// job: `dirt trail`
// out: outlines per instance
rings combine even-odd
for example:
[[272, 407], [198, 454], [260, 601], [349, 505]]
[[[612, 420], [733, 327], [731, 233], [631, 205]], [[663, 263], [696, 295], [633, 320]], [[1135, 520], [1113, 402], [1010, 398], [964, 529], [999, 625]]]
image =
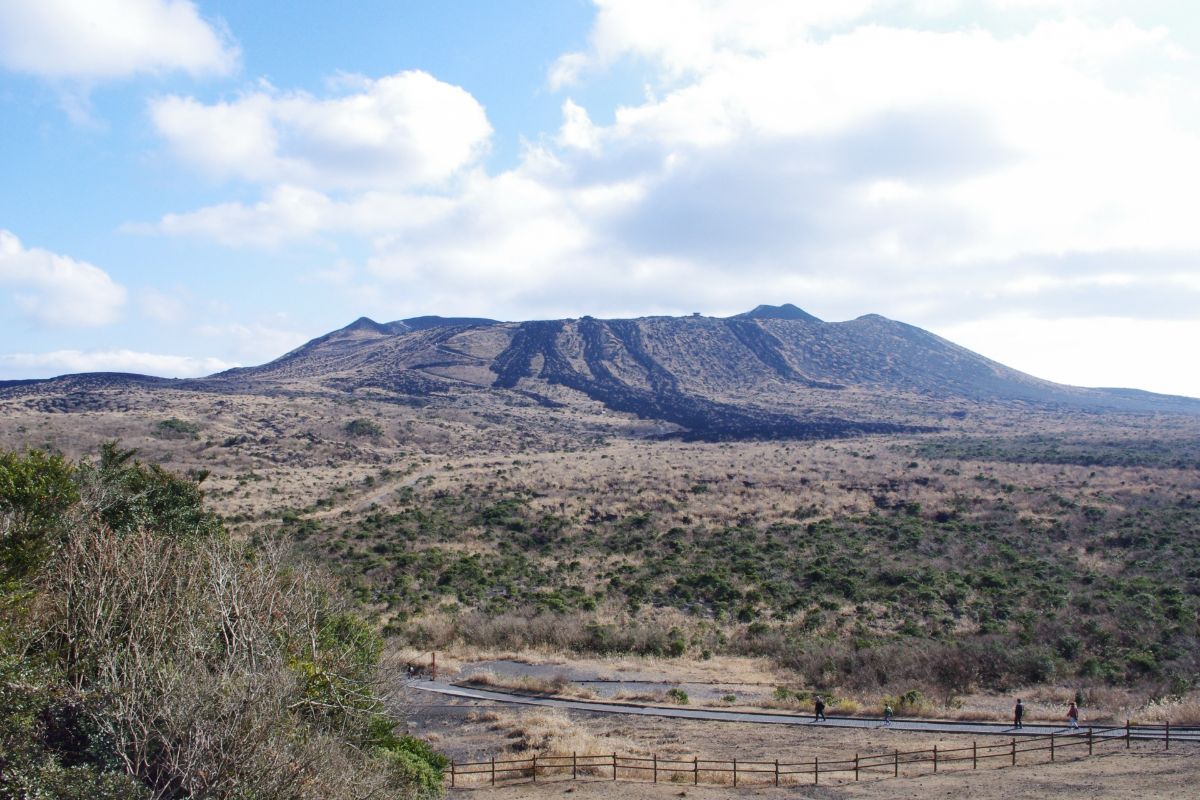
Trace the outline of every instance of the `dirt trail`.
[[[1071, 731], [1063, 725], [1027, 724], [1017, 730], [1007, 723], [964, 722], [909, 719], [897, 719], [889, 725], [873, 718], [831, 716], [826, 720], [816, 723], [811, 715], [658, 706], [654, 705], [575, 700], [526, 695], [458, 686], [446, 683], [422, 680], [410, 682], [410, 687], [422, 691], [463, 698], [576, 711], [683, 719], [828, 728], [879, 729], [886, 727], [890, 731], [907, 731], [943, 734], [970, 734], [979, 736], [1034, 737], [1052, 734], [1084, 736], [1087, 729]], [[1171, 731], [1171, 741], [1200, 743], [1200, 728], [1181, 728]], [[1141, 728], [1134, 726], [1131, 737], [1138, 740], [1162, 740], [1165, 734], [1161, 728]], [[1124, 728], [1094, 728], [1094, 736], [1099, 739], [1124, 738]]]

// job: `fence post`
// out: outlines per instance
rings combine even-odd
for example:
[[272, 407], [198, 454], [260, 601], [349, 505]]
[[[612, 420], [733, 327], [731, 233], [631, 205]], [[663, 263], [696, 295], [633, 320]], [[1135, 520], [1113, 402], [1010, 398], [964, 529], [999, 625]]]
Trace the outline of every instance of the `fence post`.
[[972, 753], [973, 769], [977, 769], [977, 744], [974, 740], [972, 743]]
[[455, 763], [451, 760], [451, 785], [453, 789], [456, 784], [456, 767]]
[[1053, 763], [1055, 760], [1055, 734], [1052, 732], [1050, 735], [1050, 759]]
[[733, 785], [736, 789], [737, 785], [738, 776], [737, 769], [737, 760], [735, 757], [732, 762], [733, 770]]
[[657, 756], [655, 752], [652, 755], [653, 764], [652, 765], [653, 773], [653, 778], [652, 782], [657, 784], [657, 776], [658, 772], [657, 763]]
[[1014, 767], [1016, 764], [1016, 745], [1015, 738], [1011, 738], [1011, 763]]
[[491, 785], [495, 787], [496, 779], [495, 758], [494, 754], [491, 758]]
[[532, 758], [532, 778], [534, 783], [536, 783], [537, 773], [537, 758], [536, 753]]
[[577, 780], [577, 753], [573, 750], [572, 757], [572, 780]]
[[819, 784], [819, 757], [814, 756], [814, 784]]
[[617, 755], [615, 751], [612, 755], [613, 772], [613, 776], [612, 780], [615, 781], [617, 780]]
[[897, 748], [894, 753], [894, 777], [898, 777], [899, 757], [899, 752]]
[[1125, 729], [1125, 737], [1127, 749], [1131, 748], [1130, 747], [1130, 741], [1131, 735], [1130, 726], [1130, 722], [1127, 718]]
[[854, 762], [854, 768], [855, 780], [858, 781], [859, 779], [859, 754], [856, 752]]
[[1168, 719], [1165, 724], [1165, 749], [1169, 751], [1170, 737], [1170, 723]]
[[694, 757], [694, 785], [698, 785], [698, 757]]
[[933, 765], [934, 773], [937, 773], [938, 769], [938, 749], [936, 743], [933, 747]]
[[1087, 733], [1087, 738], [1089, 751], [1088, 752], [1089, 756], [1093, 756], [1093, 729], [1089, 726]]
[[779, 775], [779, 762], [777, 758], [774, 763], [774, 783], [776, 787], [778, 787], [780, 778]]

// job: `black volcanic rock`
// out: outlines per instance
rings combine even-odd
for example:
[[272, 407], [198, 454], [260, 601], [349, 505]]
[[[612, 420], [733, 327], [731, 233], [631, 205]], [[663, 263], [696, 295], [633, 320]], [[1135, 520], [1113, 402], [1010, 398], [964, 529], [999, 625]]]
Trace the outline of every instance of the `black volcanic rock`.
[[[293, 393], [352, 393], [366, 389], [399, 402], [421, 401], [434, 395], [451, 395], [461, 403], [491, 402], [490, 393], [507, 405], [517, 395], [547, 407], [604, 407], [663, 423], [685, 437], [716, 439], [832, 437], [869, 432], [917, 431], [961, 412], [964, 404], [992, 404], [1054, 412], [1200, 413], [1200, 400], [1117, 389], [1086, 389], [1055, 384], [1009, 368], [919, 328], [871, 313], [847, 322], [823, 322], [793, 306], [763, 306], [735, 317], [652, 317], [619, 320], [581, 319], [505, 322], [474, 318], [421, 317], [382, 325], [365, 317], [312, 341], [271, 362], [183, 382], [143, 379], [138, 388], [269, 395]], [[132, 376], [82, 375], [37, 382], [0, 384], [0, 396], [85, 392], [136, 385]], [[94, 402], [82, 396], [71, 408]]]
[[780, 306], [762, 304], [750, 311], [735, 315], [732, 319], [772, 319], [795, 320], [814, 322], [822, 322], [818, 318], [790, 303], [786, 303]]

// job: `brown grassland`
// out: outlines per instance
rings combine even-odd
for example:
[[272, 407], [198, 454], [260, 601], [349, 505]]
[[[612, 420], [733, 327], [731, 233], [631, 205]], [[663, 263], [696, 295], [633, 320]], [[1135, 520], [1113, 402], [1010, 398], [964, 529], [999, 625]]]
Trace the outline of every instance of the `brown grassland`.
[[[691, 442], [654, 438], [656, 424], [581, 402], [564, 409], [450, 394], [412, 403], [321, 393], [269, 396], [126, 390], [77, 409], [53, 407], [26, 396], [0, 401], [0, 448], [37, 447], [81, 458], [111, 439], [180, 473], [206, 471], [206, 498], [236, 536], [248, 540], [283, 537], [341, 573], [390, 637], [393, 649], [416, 656], [437, 648], [445, 669], [503, 656], [584, 667], [605, 674], [762, 685], [771, 698], [727, 704], [804, 709], [813, 690], [831, 693], [849, 713], [874, 715], [886, 698], [912, 697], [914, 713], [970, 719], [1004, 717], [1016, 691], [1031, 699], [1031, 714], [1052, 719], [1075, 697], [1094, 718], [1200, 721], [1194, 691], [1200, 670], [1200, 419], [1184, 416], [1099, 415], [981, 405], [966, 416], [941, 416], [937, 433], [801, 441]], [[455, 755], [579, 748], [754, 758], [787, 749], [811, 755], [919, 745], [922, 737], [888, 733], [787, 732], [698, 723], [543, 716], [487, 709], [439, 714], [420, 710], [429, 698], [411, 698], [412, 729]], [[1198, 779], [1196, 759], [1142, 748], [1088, 761], [813, 788], [754, 789], [755, 794], [808, 797], [1041, 797], [1061, 792], [1100, 797], [1171, 797]], [[598, 782], [498, 789], [493, 796], [612, 795], [613, 788]], [[621, 786], [625, 797], [728, 797], [721, 787]]]

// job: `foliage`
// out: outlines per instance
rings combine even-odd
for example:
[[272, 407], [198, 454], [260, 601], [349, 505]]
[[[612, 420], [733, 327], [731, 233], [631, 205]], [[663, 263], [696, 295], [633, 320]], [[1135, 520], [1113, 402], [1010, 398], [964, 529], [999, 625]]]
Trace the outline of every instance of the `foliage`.
[[27, 576], [40, 567], [58, 544], [63, 534], [60, 523], [65, 513], [79, 498], [78, 489], [73, 479], [74, 468], [60, 456], [32, 450], [22, 454], [0, 451], [0, 526], [0, 587]]
[[378, 423], [366, 418], [356, 418], [346, 423], [344, 427], [345, 432], [351, 436], [367, 438], [380, 438], [383, 434], [383, 429]]
[[686, 691], [678, 687], [674, 687], [666, 691], [666, 698], [677, 705], [687, 705], [689, 702], [689, 697]]
[[195, 423], [174, 417], [159, 421], [155, 426], [155, 434], [159, 437], [165, 439], [199, 439], [200, 426]]
[[[784, 518], [719, 520], [704, 510], [721, 499], [719, 478], [681, 473], [672, 494], [630, 484], [624, 496], [605, 487], [575, 503], [589, 514], [548, 501], [536, 482], [473, 483], [427, 491], [408, 486], [399, 508], [337, 519], [299, 516], [283, 525], [317, 556], [332, 560], [356, 580], [360, 598], [386, 605], [395, 613], [388, 632], [427, 645], [449, 640], [430, 636], [419, 617], [448, 606], [459, 610], [448, 636], [484, 645], [543, 644], [602, 654], [626, 652], [667, 656], [708, 650], [766, 655], [801, 670], [815, 683], [906, 684], [955, 691], [1052, 679], [1169, 685], [1195, 676], [1200, 659], [1200, 551], [1193, 545], [1200, 526], [1200, 504], [1188, 478], [1111, 466], [1102, 491], [1089, 483], [1088, 468], [1035, 467], [995, 473], [986, 465], [1017, 457], [1045, 464], [1056, 449], [1062, 459], [1099, 459], [1173, 469], [1191, 463], [1195, 443], [1037, 437], [959, 442], [979, 464], [941, 460], [949, 436], [902, 448], [877, 482], [837, 477], [869, 502], [830, 510], [802, 500]], [[656, 609], [672, 609], [693, 620], [686, 633], [647, 623]], [[698, 637], [693, 631], [709, 622], [724, 633]], [[803, 499], [820, 499], [828, 484]], [[916, 462], [914, 451], [936, 460]]]
[[205, 509], [198, 483], [140, 463], [114, 443], [103, 447], [99, 459], [72, 464], [38, 452], [0, 454], [0, 519], [4, 524], [4, 602], [0, 607], [0, 797], [182, 798], [187, 797], [305, 798], [387, 796], [424, 797], [440, 793], [442, 761], [422, 743], [381, 735], [393, 726], [372, 686], [382, 642], [329, 579], [270, 542], [252, 549], [229, 540], [217, 518]]

